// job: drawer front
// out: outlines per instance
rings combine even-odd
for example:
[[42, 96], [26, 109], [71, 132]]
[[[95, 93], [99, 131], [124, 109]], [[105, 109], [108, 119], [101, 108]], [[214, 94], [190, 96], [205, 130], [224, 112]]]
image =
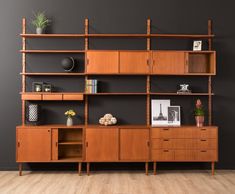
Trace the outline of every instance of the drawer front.
[[64, 94], [63, 96], [63, 100], [83, 100], [83, 95], [81, 94]]
[[22, 94], [21, 98], [23, 99], [21, 100], [42, 100], [42, 95], [40, 94]]
[[197, 139], [195, 140], [196, 142], [196, 148], [200, 150], [206, 150], [215, 149], [213, 150], [217, 149], [217, 139]]
[[198, 138], [217, 138], [217, 131], [218, 131], [216, 127], [203, 127], [201, 128], [196, 128], [195, 131], [195, 137]]
[[62, 94], [43, 94], [43, 100], [62, 100]]
[[216, 161], [218, 160], [217, 155], [217, 150], [199, 150], [195, 151], [195, 160], [198, 161]]
[[168, 139], [164, 138], [166, 139], [152, 139], [152, 149], [173, 149], [173, 141], [172, 139]]
[[195, 149], [196, 147], [197, 140], [195, 139], [173, 139], [174, 144], [173, 145], [174, 149], [183, 149], [181, 150]]
[[173, 136], [172, 132], [174, 131], [170, 128], [166, 128], [168, 127], [164, 128], [152, 128], [152, 138], [172, 138]]
[[195, 159], [195, 151], [193, 150], [175, 150], [175, 161], [194, 161]]
[[160, 150], [155, 149], [157, 150], [152, 150], [152, 160], [157, 161], [174, 161], [174, 151], [172, 150], [158, 149]]
[[194, 133], [194, 129], [189, 127], [189, 128], [184, 127], [182, 128], [174, 128], [173, 131], [173, 137], [176, 138], [194, 138], [193, 135], [194, 137], [193, 131]]

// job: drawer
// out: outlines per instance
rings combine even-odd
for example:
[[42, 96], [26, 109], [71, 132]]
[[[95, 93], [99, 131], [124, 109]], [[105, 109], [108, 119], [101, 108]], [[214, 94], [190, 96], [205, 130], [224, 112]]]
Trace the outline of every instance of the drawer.
[[174, 149], [180, 149], [184, 150], [191, 149], [196, 149], [196, 144], [197, 146], [196, 142], [197, 144], [197, 139], [173, 139], [174, 144], [173, 145]]
[[217, 149], [217, 139], [197, 139], [195, 140], [196, 142], [196, 148], [201, 150], [206, 149], [204, 150], [210, 149], [208, 150], [213, 149]]
[[195, 137], [198, 138], [217, 138], [217, 134], [218, 130], [217, 127], [202, 127], [200, 128], [196, 128], [195, 131]]
[[171, 139], [152, 139], [152, 149], [173, 149], [173, 140]]
[[62, 100], [62, 94], [43, 94], [43, 100]]
[[22, 100], [42, 100], [42, 95], [40, 94], [22, 94], [21, 96]]
[[174, 161], [174, 150], [160, 149], [156, 150], [158, 149], [154, 150], [152, 150], [152, 160], [157, 161]]
[[152, 128], [152, 138], [193, 138], [194, 134], [193, 131], [194, 133], [194, 128], [179, 127], [171, 128], [166, 127], [164, 128]]
[[195, 151], [193, 150], [175, 150], [175, 161], [194, 161], [195, 159]]
[[173, 136], [173, 130], [171, 128], [167, 128], [168, 127], [164, 128], [152, 128], [152, 138], [172, 138]]
[[63, 100], [83, 100], [83, 95], [81, 94], [63, 94]]
[[217, 150], [199, 150], [195, 151], [195, 160], [198, 161], [216, 161], [218, 160], [217, 155]]

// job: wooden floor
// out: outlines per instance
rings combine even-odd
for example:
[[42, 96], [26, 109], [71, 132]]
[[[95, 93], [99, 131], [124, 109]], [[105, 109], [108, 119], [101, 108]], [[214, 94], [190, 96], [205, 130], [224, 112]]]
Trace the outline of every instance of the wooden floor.
[[18, 172], [14, 171], [4, 171], [0, 172], [0, 194], [77, 194], [157, 194], [192, 194], [196, 193], [205, 194], [230, 194], [235, 193], [235, 171], [218, 171], [217, 169], [215, 176], [211, 176], [210, 171], [159, 171], [157, 176], [151, 174], [147, 176], [142, 172], [94, 172], [89, 176], [84, 175], [78, 176], [76, 172], [34, 172], [24, 171], [22, 177], [18, 176]]

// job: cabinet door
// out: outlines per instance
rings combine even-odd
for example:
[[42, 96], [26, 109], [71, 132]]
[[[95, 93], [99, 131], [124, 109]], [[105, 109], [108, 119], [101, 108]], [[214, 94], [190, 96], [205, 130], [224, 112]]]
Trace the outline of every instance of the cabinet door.
[[119, 69], [118, 62], [118, 51], [88, 51], [87, 54], [87, 73], [95, 73], [99, 74], [100, 73], [107, 74], [118, 73]]
[[144, 73], [148, 73], [149, 71], [149, 52], [143, 51], [120, 51], [120, 73], [128, 73], [133, 74]]
[[120, 129], [120, 159], [123, 160], [148, 160], [149, 158], [149, 129]]
[[51, 148], [52, 150], [51, 155], [51, 159], [54, 160], [58, 160], [58, 129], [52, 129], [51, 136], [52, 143], [51, 144], [52, 148]]
[[118, 129], [116, 128], [87, 128], [86, 131], [86, 160], [89, 161], [117, 161], [118, 159]]
[[152, 66], [152, 73], [161, 74], [184, 74], [185, 70], [185, 53], [182, 51], [154, 51], [152, 54], [153, 61]]
[[17, 131], [17, 161], [20, 162], [31, 162], [50, 161], [51, 159], [51, 130], [46, 128], [36, 128], [38, 129], [32, 128], [18, 128]]

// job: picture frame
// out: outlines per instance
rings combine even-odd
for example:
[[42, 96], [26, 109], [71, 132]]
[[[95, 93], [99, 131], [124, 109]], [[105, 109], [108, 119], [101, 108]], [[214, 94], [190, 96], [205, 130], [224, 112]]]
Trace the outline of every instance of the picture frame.
[[169, 99], [163, 100], [155, 100], [155, 99], [151, 101], [151, 122], [152, 126], [164, 126], [168, 125], [168, 108], [170, 105], [170, 101]]
[[168, 106], [168, 125], [173, 126], [180, 126], [181, 124], [181, 117], [180, 110], [180, 106]]
[[43, 86], [43, 92], [52, 92], [52, 85], [50, 84], [44, 83]]
[[43, 92], [43, 82], [33, 82], [32, 85], [32, 91], [35, 92]]
[[202, 49], [202, 40], [197, 40], [193, 41], [193, 51], [201, 51]]

